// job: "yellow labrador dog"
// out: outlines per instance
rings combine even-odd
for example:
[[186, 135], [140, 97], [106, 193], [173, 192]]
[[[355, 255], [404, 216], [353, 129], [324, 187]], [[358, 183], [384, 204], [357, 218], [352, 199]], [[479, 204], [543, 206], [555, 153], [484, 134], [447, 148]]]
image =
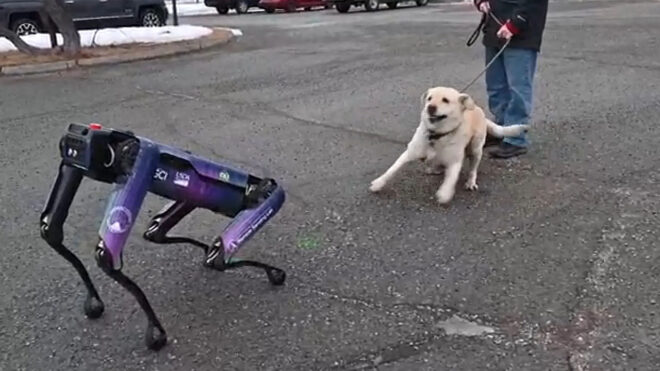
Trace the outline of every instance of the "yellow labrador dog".
[[426, 173], [433, 173], [434, 168], [444, 167], [444, 179], [435, 196], [440, 204], [447, 204], [453, 197], [465, 156], [469, 158], [469, 171], [465, 188], [473, 191], [477, 190], [477, 172], [482, 156], [482, 150], [487, 134], [500, 138], [518, 135], [528, 130], [528, 125], [499, 126], [485, 116], [484, 111], [476, 105], [470, 96], [448, 87], [435, 87], [427, 90], [421, 97], [422, 107], [420, 123], [406, 149], [385, 172], [371, 183], [370, 190], [376, 192], [381, 191], [394, 176], [405, 164], [418, 160], [425, 161], [430, 165]]

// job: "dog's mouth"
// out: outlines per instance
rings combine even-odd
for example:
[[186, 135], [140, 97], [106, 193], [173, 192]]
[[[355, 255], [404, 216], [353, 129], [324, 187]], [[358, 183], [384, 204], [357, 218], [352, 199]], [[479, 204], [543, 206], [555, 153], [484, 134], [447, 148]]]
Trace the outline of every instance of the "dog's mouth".
[[436, 123], [441, 121], [447, 118], [447, 115], [443, 115], [445, 114], [441, 115], [430, 115], [429, 117], [429, 121], [432, 123]]

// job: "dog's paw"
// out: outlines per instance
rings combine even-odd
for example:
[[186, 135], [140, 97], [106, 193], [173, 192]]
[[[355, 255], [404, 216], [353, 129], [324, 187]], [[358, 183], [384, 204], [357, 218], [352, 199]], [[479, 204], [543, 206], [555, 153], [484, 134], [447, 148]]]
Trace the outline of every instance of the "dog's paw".
[[478, 186], [475, 180], [467, 180], [465, 184], [465, 189], [471, 191], [476, 191], [478, 190]]
[[448, 204], [451, 200], [453, 197], [453, 193], [450, 191], [440, 189], [436, 194], [436, 198], [439, 204], [444, 205]]
[[386, 183], [384, 179], [378, 178], [371, 182], [371, 184], [369, 188], [371, 192], [378, 192], [382, 190], [385, 187]]

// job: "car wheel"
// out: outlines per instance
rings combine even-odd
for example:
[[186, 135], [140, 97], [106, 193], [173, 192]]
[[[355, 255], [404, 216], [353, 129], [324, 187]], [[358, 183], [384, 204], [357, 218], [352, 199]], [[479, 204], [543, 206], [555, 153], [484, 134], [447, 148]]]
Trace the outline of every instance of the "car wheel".
[[365, 5], [366, 10], [369, 11], [376, 11], [378, 8], [379, 4], [379, 0], [366, 0]]
[[152, 8], [147, 8], [142, 11], [140, 17], [140, 23], [142, 27], [160, 27], [166, 24], [162, 18], [161, 14]]
[[415, 0], [417, 6], [426, 6], [428, 4], [428, 0]]
[[335, 6], [338, 12], [341, 13], [346, 13], [349, 11], [351, 4], [347, 2], [342, 2], [344, 3], [337, 3]]
[[218, 14], [222, 14], [223, 15], [228, 13], [229, 9], [226, 7], [216, 7], [216, 9], [218, 13]]
[[40, 28], [38, 24], [35, 20], [24, 18], [26, 19], [19, 19], [12, 24], [12, 30], [19, 36], [23, 36], [27, 35], [36, 34], [40, 32]]
[[239, 14], [243, 14], [248, 12], [249, 6], [246, 0], [239, 0], [236, 5], [236, 12]]
[[388, 2], [387, 4], [388, 8], [392, 9], [396, 9], [398, 5], [398, 2]]

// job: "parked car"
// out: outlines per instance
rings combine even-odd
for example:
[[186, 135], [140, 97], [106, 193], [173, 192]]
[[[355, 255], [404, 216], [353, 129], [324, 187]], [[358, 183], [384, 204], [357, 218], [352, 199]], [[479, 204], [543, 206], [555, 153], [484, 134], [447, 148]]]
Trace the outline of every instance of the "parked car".
[[[343, 13], [347, 13], [350, 9], [351, 6], [364, 6], [367, 11], [377, 11], [380, 4], [385, 3], [391, 9], [397, 8], [399, 3], [404, 3], [409, 1], [407, 0], [326, 0], [332, 5], [334, 5], [338, 12]], [[414, 0], [417, 6], [425, 6], [428, 4], [428, 0]]]
[[274, 13], [277, 9], [284, 10], [287, 12], [292, 12], [300, 8], [304, 8], [307, 12], [308, 11], [315, 7], [322, 7], [326, 9], [332, 8], [331, 7], [326, 0], [261, 0], [258, 6], [263, 9], [268, 13]]
[[258, 6], [260, 0], [204, 0], [204, 4], [208, 7], [212, 7], [216, 9], [219, 14], [227, 14], [230, 9], [234, 9], [238, 14], [242, 14], [247, 13], [250, 8]]
[[[131, 26], [156, 27], [166, 25], [169, 14], [164, 0], [64, 0], [64, 6], [72, 17], [75, 25], [79, 29], [104, 28]], [[13, 31], [21, 36], [31, 34], [47, 32], [38, 13], [42, 6], [42, 0], [0, 0], [0, 25]]]

